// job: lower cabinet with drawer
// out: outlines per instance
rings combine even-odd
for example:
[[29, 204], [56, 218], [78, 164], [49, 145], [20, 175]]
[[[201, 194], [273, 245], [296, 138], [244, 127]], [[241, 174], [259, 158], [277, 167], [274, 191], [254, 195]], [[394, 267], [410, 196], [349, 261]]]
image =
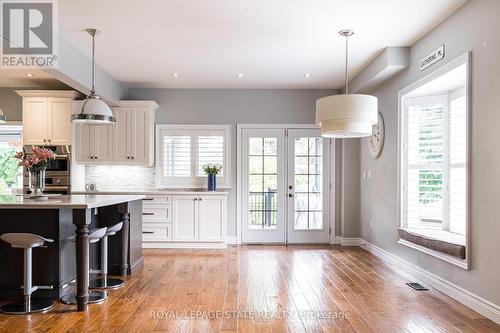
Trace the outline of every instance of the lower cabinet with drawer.
[[227, 246], [225, 237], [227, 200], [225, 193], [202, 192], [191, 194], [185, 194], [181, 192], [168, 195], [149, 195], [143, 202], [143, 248], [223, 248]]

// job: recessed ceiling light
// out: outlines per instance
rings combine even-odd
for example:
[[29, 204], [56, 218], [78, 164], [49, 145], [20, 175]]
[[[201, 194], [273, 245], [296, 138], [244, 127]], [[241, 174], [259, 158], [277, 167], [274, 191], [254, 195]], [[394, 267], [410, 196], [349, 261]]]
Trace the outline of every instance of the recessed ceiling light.
[[306, 73], [305, 72], [304, 77], [308, 78], [312, 75], [310, 73]]
[[28, 74], [27, 72], [26, 77], [31, 78], [33, 77], [33, 74], [29, 73]]
[[177, 77], [180, 75], [177, 73], [172, 73], [171, 76], [173, 77]]
[[243, 77], [243, 73], [239, 73], [237, 74], [238, 78], [242, 78]]

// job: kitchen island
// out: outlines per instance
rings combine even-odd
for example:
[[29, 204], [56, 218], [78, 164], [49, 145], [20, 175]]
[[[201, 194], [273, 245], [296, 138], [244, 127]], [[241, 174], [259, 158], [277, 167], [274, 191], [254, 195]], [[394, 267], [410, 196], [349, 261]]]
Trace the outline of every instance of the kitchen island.
[[[0, 234], [11, 232], [32, 233], [55, 240], [45, 248], [35, 249], [33, 256], [33, 283], [40, 285], [52, 285], [54, 289], [37, 291], [42, 297], [59, 298], [68, 292], [70, 282], [76, 279], [77, 310], [87, 311], [89, 276], [89, 267], [99, 268], [99, 252], [98, 245], [89, 246], [88, 238], [89, 230], [93, 228], [110, 226], [123, 221], [123, 229], [109, 240], [109, 250], [108, 269], [110, 273], [117, 275], [129, 274], [143, 264], [142, 248], [142, 200], [145, 196], [137, 195], [70, 195], [50, 198], [44, 201], [37, 201], [20, 196], [4, 195], [0, 197]], [[3, 272], [0, 276], [0, 297], [10, 296], [15, 289], [18, 295], [22, 281], [22, 251], [10, 247], [6, 242], [0, 242], [0, 262]], [[69, 240], [70, 236], [75, 236], [75, 243]]]

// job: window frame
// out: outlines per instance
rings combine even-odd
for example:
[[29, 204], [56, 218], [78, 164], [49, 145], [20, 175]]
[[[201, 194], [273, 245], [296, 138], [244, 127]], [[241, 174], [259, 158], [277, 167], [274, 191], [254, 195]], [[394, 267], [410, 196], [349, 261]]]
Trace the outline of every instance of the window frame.
[[[231, 125], [213, 125], [165, 124], [156, 124], [156, 136], [155, 172], [156, 188], [163, 188], [173, 187], [182, 188], [201, 188], [206, 187], [206, 176], [196, 176], [196, 168], [197, 158], [196, 154], [191, 156], [191, 169], [192, 175], [188, 177], [162, 177], [162, 161], [161, 142], [162, 132], [171, 131], [172, 133], [185, 134], [191, 136], [191, 142], [194, 142], [193, 137], [213, 134], [223, 132], [224, 140], [224, 152], [223, 163], [224, 176], [217, 176], [217, 186], [220, 188], [231, 188], [231, 163], [232, 159], [231, 152]], [[196, 148], [191, 147], [191, 151], [197, 152]]]
[[466, 131], [465, 135], [466, 139], [466, 177], [465, 181], [466, 193], [465, 243], [466, 249], [466, 259], [462, 260], [400, 239], [398, 243], [409, 247], [430, 255], [467, 270], [471, 267], [471, 257], [470, 253], [471, 247], [471, 162], [471, 68], [471, 52], [469, 51], [464, 54], [454, 59], [410, 85], [404, 88], [398, 92], [398, 182], [397, 180], [398, 210], [397, 223], [396, 228], [405, 228], [405, 189], [403, 185], [405, 178], [405, 170], [403, 169], [406, 164], [404, 160], [405, 139], [407, 130], [406, 125], [405, 96], [416, 89], [444, 75], [454, 69], [465, 64], [466, 68], [466, 82], [465, 86], [466, 106]]

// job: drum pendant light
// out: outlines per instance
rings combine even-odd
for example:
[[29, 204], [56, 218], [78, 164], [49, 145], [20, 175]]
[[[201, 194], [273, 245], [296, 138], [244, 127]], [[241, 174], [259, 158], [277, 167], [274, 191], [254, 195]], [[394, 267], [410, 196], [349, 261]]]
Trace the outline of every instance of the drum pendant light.
[[83, 102], [82, 108], [80, 113], [72, 115], [72, 121], [76, 123], [95, 124], [95, 125], [106, 124], [114, 124], [116, 120], [110, 108], [95, 92], [95, 36], [101, 32], [96, 29], [87, 29], [87, 32], [92, 36], [92, 88], [90, 93]]
[[332, 138], [352, 138], [372, 136], [372, 126], [377, 123], [378, 109], [377, 98], [373, 96], [360, 94], [349, 94], [348, 57], [348, 38], [355, 33], [351, 30], [343, 30], [338, 33], [346, 39], [345, 82], [345, 94], [329, 96], [321, 98], [316, 101], [316, 124], [321, 128], [321, 136]]

